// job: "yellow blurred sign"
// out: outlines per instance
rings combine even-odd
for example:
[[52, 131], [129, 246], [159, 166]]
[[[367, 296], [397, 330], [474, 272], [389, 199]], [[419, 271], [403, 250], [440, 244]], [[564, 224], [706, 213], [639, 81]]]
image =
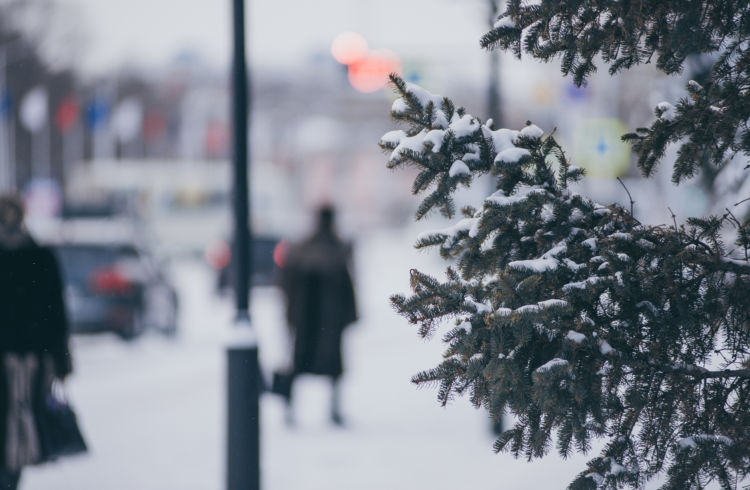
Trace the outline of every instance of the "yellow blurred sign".
[[596, 177], [614, 178], [624, 175], [628, 170], [630, 163], [630, 146], [621, 141], [621, 136], [629, 130], [620, 120], [612, 118], [606, 119], [589, 119], [580, 122], [575, 129], [574, 138], [573, 164], [586, 170], [587, 176]]

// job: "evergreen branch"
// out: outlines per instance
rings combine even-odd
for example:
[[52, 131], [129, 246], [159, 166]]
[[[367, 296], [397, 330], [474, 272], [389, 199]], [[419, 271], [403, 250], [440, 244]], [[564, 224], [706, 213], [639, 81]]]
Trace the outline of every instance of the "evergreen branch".
[[629, 191], [620, 177], [617, 177], [617, 180], [622, 186], [625, 190], [629, 198], [630, 204], [630, 212], [631, 216], [633, 216], [634, 204], [634, 200], [633, 202], [632, 196]]

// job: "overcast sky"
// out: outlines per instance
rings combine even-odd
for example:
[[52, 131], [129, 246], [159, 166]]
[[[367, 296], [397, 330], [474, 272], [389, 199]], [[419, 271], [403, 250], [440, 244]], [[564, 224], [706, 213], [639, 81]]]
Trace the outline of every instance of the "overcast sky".
[[[316, 54], [327, 54], [331, 42], [339, 32], [350, 30], [359, 32], [367, 38], [371, 48], [386, 48], [413, 62], [447, 64], [482, 69], [486, 54], [479, 48], [478, 41], [487, 24], [487, 2], [483, 0], [247, 0], [248, 55], [254, 65], [291, 67]], [[229, 58], [231, 0], [54, 0], [62, 7], [70, 6], [76, 12], [74, 18], [86, 40], [80, 62], [87, 71], [98, 72], [114, 68], [125, 62], [158, 66], [182, 52], [196, 52], [216, 66], [226, 65]]]

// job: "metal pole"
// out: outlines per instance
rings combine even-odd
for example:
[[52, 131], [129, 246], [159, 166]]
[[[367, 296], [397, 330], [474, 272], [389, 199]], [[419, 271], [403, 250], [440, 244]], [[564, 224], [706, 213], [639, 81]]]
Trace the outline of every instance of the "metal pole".
[[[489, 53], [490, 61], [488, 82], [487, 105], [487, 116], [493, 119], [494, 123], [494, 128], [499, 128], [503, 127], [500, 92], [500, 63], [498, 50], [491, 50]], [[489, 5], [489, 24], [491, 28], [499, 14], [499, 0], [490, 0]]]
[[234, 214], [234, 232], [235, 292], [238, 315], [248, 313], [249, 299], [250, 257], [249, 253], [250, 241], [248, 186], [248, 113], [247, 74], [245, 54], [244, 13], [243, 0], [233, 0], [233, 45], [232, 80], [233, 94], [232, 99], [233, 127]]
[[258, 348], [249, 315], [249, 295], [251, 271], [251, 240], [248, 181], [248, 120], [249, 106], [247, 70], [245, 54], [244, 9], [244, 0], [233, 0], [232, 110], [233, 118], [234, 238], [233, 258], [237, 315], [235, 329], [236, 339], [230, 342], [227, 351], [227, 411], [227, 490], [260, 490], [259, 400], [261, 379], [258, 361]]

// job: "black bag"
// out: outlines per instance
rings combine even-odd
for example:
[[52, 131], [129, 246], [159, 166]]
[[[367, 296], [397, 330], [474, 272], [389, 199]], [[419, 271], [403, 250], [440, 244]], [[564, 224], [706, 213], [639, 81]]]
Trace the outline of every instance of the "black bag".
[[42, 453], [42, 462], [54, 460], [60, 457], [83, 453], [87, 451], [87, 447], [78, 425], [76, 416], [61, 388], [57, 390], [53, 387], [45, 398], [39, 414], [37, 424]]
[[278, 395], [282, 396], [284, 399], [289, 400], [291, 396], [291, 392], [294, 375], [292, 373], [279, 371], [275, 371], [272, 375], [271, 392]]

